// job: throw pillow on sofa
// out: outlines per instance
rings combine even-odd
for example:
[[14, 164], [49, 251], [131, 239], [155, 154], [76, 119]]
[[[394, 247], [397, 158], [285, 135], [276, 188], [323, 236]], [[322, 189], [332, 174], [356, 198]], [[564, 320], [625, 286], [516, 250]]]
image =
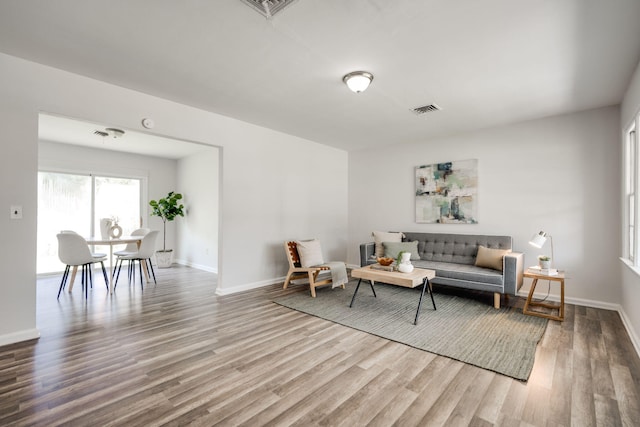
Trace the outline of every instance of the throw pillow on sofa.
[[420, 257], [418, 253], [418, 241], [404, 242], [383, 242], [384, 250], [384, 256], [388, 257], [397, 258], [399, 252], [402, 251], [411, 253], [410, 260], [420, 260]]
[[391, 232], [373, 231], [372, 234], [374, 238], [375, 246], [375, 253], [376, 257], [381, 257], [385, 256], [385, 250], [382, 242], [401, 242], [404, 234], [400, 232]]
[[498, 249], [487, 248], [479, 244], [475, 265], [479, 267], [483, 267], [501, 271], [503, 270], [503, 259], [505, 255], [511, 252], [511, 250], [507, 249], [506, 250]]

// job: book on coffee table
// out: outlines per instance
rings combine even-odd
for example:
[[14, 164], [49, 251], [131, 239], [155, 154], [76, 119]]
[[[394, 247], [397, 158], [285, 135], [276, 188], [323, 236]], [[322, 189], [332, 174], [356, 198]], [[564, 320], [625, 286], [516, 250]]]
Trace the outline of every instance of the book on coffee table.
[[378, 263], [371, 265], [371, 269], [381, 270], [386, 271], [394, 271], [394, 267], [393, 265], [385, 266], [381, 265]]
[[558, 274], [558, 270], [556, 269], [544, 269], [538, 266], [530, 266], [532, 267], [528, 267], [527, 272], [529, 273], [542, 275], [551, 276], [557, 276]]

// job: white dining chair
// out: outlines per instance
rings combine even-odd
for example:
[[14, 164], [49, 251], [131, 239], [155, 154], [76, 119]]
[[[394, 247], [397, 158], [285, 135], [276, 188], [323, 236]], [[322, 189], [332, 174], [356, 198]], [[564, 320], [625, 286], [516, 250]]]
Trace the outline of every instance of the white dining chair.
[[[105, 253], [95, 252], [91, 251], [94, 258], [94, 262], [104, 262], [106, 255]], [[78, 266], [74, 266], [71, 275], [71, 279], [69, 279], [69, 292], [71, 292], [77, 272]], [[72, 230], [61, 230], [61, 233], [69, 233], [78, 235], [80, 234]], [[103, 267], [103, 273], [104, 271], [104, 264]]]
[[[115, 252], [112, 254], [118, 257], [130, 255], [137, 252], [139, 246], [137, 242], [133, 242], [126, 245], [125, 249]], [[130, 235], [133, 236], [144, 236], [151, 231], [149, 228], [139, 228], [132, 231]]]
[[142, 237], [140, 245], [136, 252], [131, 253], [127, 255], [118, 256], [116, 263], [117, 271], [114, 284], [114, 290], [117, 285], [118, 280], [123, 261], [128, 261], [128, 277], [130, 282], [135, 282], [135, 262], [138, 261], [141, 288], [143, 288], [143, 280], [142, 263], [144, 262], [153, 275], [154, 283], [157, 283], [151, 260], [151, 258], [155, 251], [155, 244], [159, 231], [157, 230], [152, 230]]
[[[101, 261], [99, 260], [106, 257], [107, 255], [103, 253], [97, 252], [92, 252], [93, 257], [96, 259], [96, 263], [97, 262]], [[78, 235], [80, 234], [72, 230], [61, 230], [61, 233], [69, 233]]]
[[82, 286], [85, 293], [85, 298], [88, 298], [88, 288], [92, 283], [92, 267], [94, 263], [100, 262], [102, 269], [106, 285], [108, 290], [108, 277], [104, 266], [105, 254], [100, 258], [95, 257], [90, 251], [85, 239], [76, 233], [62, 232], [57, 234], [58, 244], [58, 254], [60, 261], [66, 265], [61, 282], [57, 298], [59, 299], [60, 293], [64, 289], [69, 273], [71, 267], [82, 267]]

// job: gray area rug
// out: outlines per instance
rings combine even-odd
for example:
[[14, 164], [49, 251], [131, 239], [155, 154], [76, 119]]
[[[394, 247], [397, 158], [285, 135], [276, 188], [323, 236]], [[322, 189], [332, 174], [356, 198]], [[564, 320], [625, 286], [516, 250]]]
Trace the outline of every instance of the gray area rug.
[[413, 324], [421, 289], [411, 289], [382, 284], [374, 285], [378, 298], [374, 298], [368, 283], [363, 281], [352, 309], [348, 307], [356, 285], [352, 280], [345, 289], [325, 287], [317, 289], [317, 298], [311, 298], [308, 291], [297, 292], [273, 300], [277, 304], [423, 350], [451, 358], [521, 380], [526, 381], [532, 369], [537, 345], [546, 328], [547, 319], [523, 315], [520, 308], [503, 307], [498, 311], [489, 304], [458, 296], [434, 293], [437, 311], [433, 309], [428, 293], [424, 297], [418, 325]]

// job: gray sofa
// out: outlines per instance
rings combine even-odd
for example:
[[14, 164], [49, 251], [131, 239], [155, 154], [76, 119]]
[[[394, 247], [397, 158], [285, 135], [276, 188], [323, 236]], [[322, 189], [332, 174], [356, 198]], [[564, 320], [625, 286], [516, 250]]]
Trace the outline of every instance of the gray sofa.
[[[494, 293], [494, 308], [500, 308], [501, 295], [516, 295], [523, 282], [524, 262], [524, 257], [522, 253], [511, 252], [504, 256], [502, 263], [502, 271], [495, 269], [475, 266], [478, 246], [483, 246], [492, 249], [512, 249], [512, 238], [508, 236], [477, 235], [410, 232], [404, 232], [403, 241], [408, 242], [417, 241], [419, 260], [410, 261], [415, 267], [436, 270], [436, 276], [431, 282], [438, 285], [445, 285]], [[376, 264], [375, 247], [374, 242], [360, 244], [361, 266]]]

